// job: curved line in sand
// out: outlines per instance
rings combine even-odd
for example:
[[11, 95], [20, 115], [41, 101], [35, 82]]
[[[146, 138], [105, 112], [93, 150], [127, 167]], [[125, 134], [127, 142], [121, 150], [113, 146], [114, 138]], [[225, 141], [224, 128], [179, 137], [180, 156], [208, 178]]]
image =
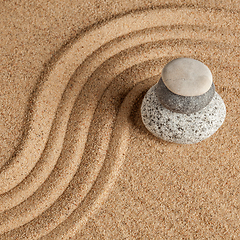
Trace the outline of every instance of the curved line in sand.
[[[65, 236], [65, 237], [69, 237], [69, 230], [71, 235], [73, 234], [73, 231], [69, 229], [66, 232], [66, 227], [65, 225], [73, 227], [72, 224], [73, 223], [71, 218], [80, 217], [78, 221], [74, 221], [75, 226], [74, 227], [74, 232], [78, 230], [81, 225], [85, 224], [90, 215], [95, 212], [100, 208], [102, 202], [107, 199], [109, 192], [117, 178], [123, 162], [124, 162], [124, 156], [128, 146], [128, 133], [129, 127], [128, 118], [131, 113], [131, 109], [136, 100], [138, 96], [142, 91], [143, 87], [145, 91], [145, 89], [149, 88], [153, 83], [145, 81], [139, 83], [127, 96], [124, 101], [121, 105], [114, 128], [114, 132], [111, 138], [110, 145], [108, 150], [108, 154], [101, 169], [93, 186], [84, 198], [80, 205], [74, 211], [71, 215], [48, 235], [43, 237], [43, 233], [38, 233], [38, 236], [34, 235], [37, 233], [29, 233], [29, 235], [24, 235], [30, 239], [36, 239], [40, 237], [43, 239], [60, 239]], [[2, 235], [3, 239], [13, 239], [18, 236], [19, 237], [18, 233], [14, 230], [9, 232]], [[36, 227], [36, 224], [32, 225]], [[27, 226], [28, 231], [30, 230]], [[45, 225], [48, 226], [48, 223]], [[116, 161], [110, 160], [112, 159]]]
[[[54, 231], [53, 229], [52, 234], [54, 234], [56, 233], [55, 229]], [[84, 218], [85, 219], [86, 216], [84, 217], [83, 218], [82, 220], [81, 218], [80, 222], [83, 221]], [[145, 57], [147, 60], [149, 56], [145, 55]], [[164, 48], [163, 51], [164, 53], [164, 50], [167, 51], [167, 48]], [[43, 235], [43, 233], [39, 234], [42, 235]], [[90, 204], [89, 206], [91, 207]], [[115, 45], [114, 47], [116, 47]], [[88, 120], [87, 122], [89, 122]], [[61, 231], [63, 231], [62, 229]], [[218, 38], [218, 40], [219, 40], [219, 39]], [[151, 44], [152, 44], [152, 43], [151, 42]], [[153, 59], [154, 59], [154, 58], [153, 57]], [[56, 124], [56, 126], [57, 126], [57, 125]], [[114, 139], [113, 140], [114, 142]], [[70, 177], [70, 179], [71, 179], [71, 178]], [[110, 180], [111, 180], [111, 179], [110, 178]], [[92, 191], [92, 190], [91, 189], [91, 191]], [[107, 190], [106, 189], [106, 191], [107, 191]], [[61, 194], [61, 193], [60, 192], [60, 194]], [[107, 193], [106, 192], [106, 194], [107, 194]], [[93, 205], [92, 204], [92, 206], [93, 206]], [[80, 211], [80, 213], [81, 213], [81, 212]], [[80, 223], [80, 225], [81, 225], [81, 224]], [[24, 227], [24, 226], [23, 225], [23, 227]], [[57, 228], [56, 227], [56, 229], [57, 229]], [[54, 233], [54, 232], [55, 232], [55, 233]]]
[[[1, 168], [0, 177], [0, 194], [8, 191], [21, 182], [30, 172], [36, 164], [42, 153], [47, 142], [55, 114], [63, 93], [68, 83], [70, 78], [76, 69], [84, 60], [88, 56], [103, 45], [115, 38], [128, 34], [132, 32], [159, 26], [159, 22], [163, 25], [167, 25], [171, 22], [172, 25], [183, 24], [192, 24], [196, 25], [209, 24], [209, 14], [198, 14], [202, 12], [198, 9], [183, 9], [157, 9], [126, 15], [108, 22], [104, 25], [91, 31], [86, 34], [69, 49], [56, 64], [53, 71], [49, 75], [46, 81], [41, 85], [39, 93], [34, 103], [32, 117], [30, 124], [30, 129], [21, 149], [11, 160]], [[230, 22], [227, 15], [222, 15], [215, 11], [211, 24], [218, 28], [222, 27], [222, 22]], [[235, 28], [230, 24], [225, 26], [230, 30]]]
[[[58, 164], [58, 166], [55, 166], [55, 173], [51, 173], [51, 177], [49, 177], [45, 183], [28, 199], [24, 202], [14, 208], [4, 212], [1, 215], [1, 222], [0, 224], [2, 233], [3, 232], [11, 230], [10, 227], [13, 228], [23, 224], [38, 216], [42, 212], [48, 208], [63, 192], [77, 170], [78, 165], [80, 164], [81, 154], [75, 148], [75, 151], [72, 151], [72, 155], [70, 158], [66, 158], [62, 157], [58, 162], [62, 161], [62, 164]], [[76, 131], [72, 130], [73, 134], [77, 131], [81, 134], [78, 138], [79, 140], [74, 141], [79, 142], [80, 138], [84, 144], [81, 144], [81, 151], [84, 151], [84, 147], [87, 136], [89, 126], [91, 121], [91, 117], [96, 105], [99, 100], [93, 101], [94, 96], [90, 95], [88, 98], [86, 95], [91, 94], [95, 95], [95, 92], [100, 90], [97, 86], [94, 92], [92, 88], [90, 93], [84, 93], [87, 91], [83, 91], [83, 95], [79, 102], [85, 105], [75, 107], [75, 111], [79, 112], [78, 108], [82, 111], [79, 113], [77, 118], [84, 119], [76, 126], [84, 126], [85, 129], [81, 128]], [[132, 55], [128, 53], [128, 58], [126, 59], [123, 57], [120, 67], [114, 69], [114, 63], [110, 65], [110, 70], [112, 69], [109, 74], [105, 74], [102, 78], [106, 81], [105, 86], [112, 80], [112, 74], [117, 75], [126, 69], [126, 63], [124, 65], [124, 61], [125, 61], [129, 67], [143, 60], [138, 56], [139, 51], [135, 51]], [[162, 52], [157, 49], [153, 49], [155, 54], [160, 55]], [[143, 53], [144, 58], [150, 59], [151, 51], [149, 56]], [[66, 149], [71, 148], [71, 142], [69, 141], [69, 146], [63, 148]], [[91, 106], [88, 106], [88, 101], [92, 101]], [[70, 122], [70, 126], [77, 124]], [[14, 219], [16, 215], [19, 215], [18, 219]], [[69, 135], [69, 140], [74, 137], [70, 136]], [[103, 86], [103, 91], [105, 88], [103, 84]], [[85, 117], [87, 114], [88, 118]], [[85, 133], [83, 137], [83, 132]], [[73, 166], [73, 161], [75, 163]], [[153, 56], [155, 58], [156, 55]], [[57, 192], [57, 194], [53, 192]]]
[[[104, 201], [106, 201], [111, 189], [116, 181], [124, 161], [124, 156], [128, 146], [129, 134], [129, 128], [130, 124], [128, 119], [131, 113], [132, 108], [139, 96], [142, 92], [147, 90], [153, 85], [152, 81], [148, 81], [144, 80], [143, 82], [139, 82], [129, 93], [125, 99], [119, 111], [114, 131], [114, 134], [110, 143], [109, 150], [113, 152], [113, 157], [108, 155], [106, 159], [99, 175], [93, 186], [87, 195], [81, 203], [71, 215], [63, 222], [46, 236], [42, 237], [42, 240], [53, 239], [66, 239], [74, 236], [79, 229], [86, 223], [90, 216], [91, 216], [99, 210]], [[115, 159], [114, 164], [112, 163], [112, 159]], [[89, 204], [90, 201], [93, 204]]]

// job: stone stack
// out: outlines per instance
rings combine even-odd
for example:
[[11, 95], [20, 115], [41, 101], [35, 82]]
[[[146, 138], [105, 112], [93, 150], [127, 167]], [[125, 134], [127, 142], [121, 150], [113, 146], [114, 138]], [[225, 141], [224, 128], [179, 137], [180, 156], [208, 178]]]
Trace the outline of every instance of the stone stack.
[[226, 109], [223, 101], [219, 94], [215, 92], [215, 87], [212, 78], [212, 74], [208, 67], [201, 62], [197, 60], [189, 58], [179, 58], [170, 62], [163, 68], [161, 77], [158, 83], [148, 90], [143, 100], [141, 108], [141, 114], [143, 122], [147, 129], [154, 135], [166, 141], [184, 144], [190, 144], [199, 142], [209, 137], [216, 132], [223, 123], [226, 115]]

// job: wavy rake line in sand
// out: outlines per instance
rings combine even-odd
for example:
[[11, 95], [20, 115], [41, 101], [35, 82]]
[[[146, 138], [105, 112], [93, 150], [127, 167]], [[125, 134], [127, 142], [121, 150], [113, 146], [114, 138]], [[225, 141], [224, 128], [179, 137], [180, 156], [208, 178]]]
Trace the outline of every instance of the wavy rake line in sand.
[[[116, 42], [122, 44], [114, 44], [111, 48], [111, 43], [109, 48], [105, 49], [104, 50], [101, 55], [100, 53], [95, 63], [96, 65], [93, 64], [84, 66], [84, 62], [81, 68], [82, 78], [76, 83], [75, 83], [79, 90], [74, 93], [67, 89], [71, 89], [71, 84], [68, 84], [68, 87], [65, 92], [63, 98], [61, 95], [64, 89], [56, 84], [58, 83], [56, 76], [58, 76], [63, 84], [58, 84], [66, 86], [68, 82], [76, 69], [81, 63], [84, 59], [84, 53], [86, 54], [85, 57], [89, 55], [92, 51], [97, 49], [97, 46], [102, 47], [108, 41], [113, 44], [114, 40], [115, 39], [120, 36], [129, 33], [136, 31], [140, 31], [145, 28], [147, 28], [149, 34], [149, 28], [154, 28], [158, 26], [157, 23], [159, 22], [164, 25], [168, 25], [169, 23], [174, 24], [174, 18], [175, 20], [175, 24], [181, 24], [179, 23], [186, 24], [196, 24], [196, 18], [193, 23], [193, 18], [186, 19], [183, 18], [183, 14], [187, 18], [187, 13], [188, 15], [190, 10], [193, 16], [195, 10], [195, 18], [197, 15], [199, 10], [187, 9], [173, 10], [167, 9], [169, 10], [154, 10], [135, 14], [127, 15], [119, 19], [115, 19], [111, 22], [110, 22], [105, 25], [99, 27], [99, 28], [92, 30], [92, 32], [85, 34], [85, 36], [75, 43], [72, 47], [63, 57], [56, 65], [52, 72], [50, 74], [48, 78], [43, 87], [42, 91], [38, 97], [37, 105], [39, 107], [35, 109], [35, 118], [39, 113], [38, 109], [43, 109], [45, 103], [44, 103], [43, 99], [48, 97], [46, 93], [52, 91], [55, 87], [56, 92], [54, 93], [58, 94], [57, 100], [58, 98], [60, 102], [61, 96], [63, 102], [61, 103], [57, 113], [60, 112], [61, 106], [63, 109], [70, 111], [66, 115], [65, 124], [62, 128], [66, 131], [66, 125], [68, 124], [72, 126], [74, 125], [74, 120], [68, 120], [71, 111], [72, 109], [71, 115], [75, 116], [73, 115], [74, 110], [79, 116], [83, 116], [85, 112], [84, 107], [86, 111], [89, 107], [84, 100], [86, 94], [92, 94], [86, 92], [82, 87], [89, 77], [93, 72], [98, 70], [105, 60], [115, 55], [119, 52], [129, 47], [134, 46], [140, 44], [135, 38], [133, 42], [131, 36], [129, 39], [126, 35], [126, 40], [123, 38], [121, 39], [122, 41], [117, 40]], [[70, 157], [70, 161], [66, 164], [72, 164], [75, 158], [75, 166], [72, 166], [74, 169], [69, 168], [70, 172], [66, 172], [66, 167], [60, 164], [56, 165], [53, 171], [49, 177], [47, 176], [50, 174], [46, 174], [45, 177], [48, 177], [48, 181], [50, 185], [51, 180], [55, 181], [59, 181], [60, 184], [55, 193], [56, 195], [53, 194], [52, 201], [47, 202], [50, 199], [45, 199], [45, 204], [43, 201], [44, 208], [37, 205], [33, 205], [39, 207], [39, 212], [35, 213], [37, 215], [42, 212], [46, 209], [59, 197], [57, 201], [61, 201], [61, 195], [66, 188], [68, 184], [73, 177], [77, 170], [77, 168], [80, 163], [79, 156], [83, 155], [83, 152], [91, 120], [91, 117], [90, 118], [86, 118], [82, 120], [81, 125], [78, 121], [76, 127], [78, 128], [79, 134], [72, 145], [68, 145], [71, 143], [71, 134], [66, 133], [64, 143], [61, 142], [58, 146], [63, 148], [60, 158], [62, 157], [62, 162], [64, 164], [65, 157]], [[21, 227], [3, 235], [4, 239], [14, 239], [14, 236], [22, 236], [22, 239], [26, 235], [30, 239], [39, 237], [49, 232], [53, 229], [59, 224], [67, 218], [62, 217], [57, 223], [54, 223], [54, 219], [52, 219], [53, 224], [50, 228], [46, 225], [46, 230], [40, 223], [39, 226], [38, 232], [32, 232], [38, 225], [36, 221], [36, 224], [27, 224]], [[162, 50], [154, 46], [151, 53], [147, 52], [146, 53], [142, 53], [140, 57], [138, 55], [138, 62], [136, 62], [136, 55], [139, 51], [135, 52], [135, 59], [133, 56], [131, 61], [129, 60], [127, 64], [123, 65], [117, 65], [118, 71], [115, 72], [115, 74], [119, 74], [127, 68], [134, 64], [143, 62], [147, 60], [152, 59], [169, 54], [170, 55], [174, 55], [171, 48], [166, 46]], [[137, 32], [135, 35], [140, 39], [138, 40], [145, 39], [141, 42], [153, 42], [155, 35], [147, 34], [143, 32], [138, 35]], [[78, 220], [74, 219], [74, 221], [69, 221], [67, 220], [57, 228], [59, 230], [55, 230], [50, 234], [55, 234], [56, 232], [60, 233], [68, 224], [72, 224], [79, 221], [81, 222], [84, 218], [83, 217]], [[82, 99], [79, 100], [78, 110], [76, 110], [76, 106], [75, 104], [73, 110], [72, 107], [69, 110], [69, 106], [73, 105], [78, 94], [78, 93], [82, 89], [83, 94]], [[104, 34], [106, 34], [106, 29], [114, 27], [115, 37], [113, 35], [111, 39], [107, 38]], [[11, 165], [8, 167], [3, 169], [2, 174], [5, 170], [5, 175], [9, 171], [11, 172], [18, 171], [16, 165], [14, 165], [14, 161], [12, 161], [12, 171], [7, 169], [11, 169]], [[21, 222], [21, 216], [20, 221], [16, 224], [21, 225], [35, 217], [34, 215], [30, 217], [29, 216], [25, 217], [25, 220]], [[71, 104], [69, 105], [68, 104], [64, 105], [66, 101], [65, 99], [68, 99], [67, 94], [71, 97], [71, 94], [75, 96], [75, 100], [73, 97], [71, 100]], [[198, 35], [190, 30], [187, 32], [186, 30], [184, 37], [189, 38], [189, 34], [192, 39], [192, 34]], [[185, 50], [185, 54], [191, 54], [185, 45], [185, 49], [180, 47], [176, 52], [176, 54], [180, 50], [184, 52]], [[64, 176], [68, 176], [67, 180], [63, 183], [61, 178], [58, 178], [60, 172]], [[159, 36], [162, 35], [160, 39], [164, 39], [164, 32], [158, 32], [155, 40], [159, 40]], [[27, 211], [30, 203], [26, 200], [25, 205], [26, 208], [25, 215]], [[25, 166], [26, 174], [27, 176], [27, 172], [31, 170], [31, 167]], [[176, 34], [173, 38], [181, 38], [181, 34], [177, 35], [174, 31], [172, 32]], [[16, 216], [17, 211], [14, 212], [14, 209], [12, 209], [12, 217]], [[102, 171], [97, 175], [98, 171], [94, 174], [96, 174], [95, 178], [97, 177], [101, 179], [100, 176]], [[15, 185], [24, 176], [18, 175], [19, 179], [18, 181], [15, 181]], [[112, 182], [111, 178], [106, 178], [106, 185], [109, 181]], [[42, 186], [38, 189], [40, 197], [42, 190]], [[177, 13], [180, 18], [177, 21], [177, 23], [175, 18]], [[107, 193], [108, 187], [105, 187], [103, 192]], [[60, 69], [62, 72], [60, 73], [64, 73], [67, 75], [63, 76], [59, 73]], [[86, 209], [89, 206], [95, 206], [97, 201], [93, 205], [86, 205]], [[44, 125], [44, 122], [38, 120], [38, 125], [39, 123]], [[97, 42], [92, 43], [88, 40], [94, 40]], [[104, 40], [100, 45], [98, 44], [100, 40]], [[165, 20], [159, 21], [160, 16]], [[125, 27], [132, 21], [131, 26]], [[214, 40], [219, 41], [219, 36]], [[126, 41], [130, 41], [129, 42], [129, 45], [126, 45]], [[91, 113], [93, 113], [95, 108], [92, 108]], [[198, 23], [202, 27], [202, 21]], [[126, 51], [127, 56], [132, 55], [127, 52]], [[77, 208], [77, 205], [74, 209], [81, 209], [81, 207]], [[53, 115], [56, 111], [51, 110]], [[85, 132], [84, 138], [81, 134]], [[81, 129], [81, 126], [84, 126], [85, 129]], [[107, 157], [104, 163], [108, 164], [107, 163]], [[63, 153], [65, 148], [65, 152], [66, 150], [65, 156]], [[172, 15], [170, 17], [169, 14], [171, 11]], [[105, 87], [101, 88], [104, 92]], [[10, 219], [9, 224], [14, 218]], [[32, 125], [34, 125], [34, 116]], [[52, 170], [55, 164], [53, 164], [51, 170]], [[5, 186], [14, 186], [14, 184]], [[101, 200], [101, 194], [99, 194], [99, 197]], [[97, 41], [94, 37], [98, 37]], [[86, 52], [82, 49], [86, 48]], [[110, 143], [114, 141], [114, 137]], [[24, 165], [24, 161], [20, 163]], [[168, 17], [165, 18], [165, 13]], [[183, 34], [185, 29], [182, 29]], [[85, 75], [84, 72], [85, 70], [87, 70]], [[55, 122], [55, 126], [58, 127], [58, 126]], [[61, 162], [61, 160], [58, 160], [58, 163]], [[90, 191], [91, 192], [93, 191], [93, 187]], [[72, 214], [68, 219], [71, 219]], [[8, 228], [3, 229], [8, 231]], [[37, 139], [35, 143], [39, 142]], [[72, 147], [71, 151], [68, 149]], [[35, 165], [31, 162], [33, 167]], [[6, 220], [8, 223], [8, 216]], [[81, 144], [80, 140], [84, 143]], [[73, 86], [72, 89], [76, 89]], [[52, 116], [49, 116], [49, 120]], [[61, 134], [56, 136], [62, 136]], [[104, 174], [102, 178], [104, 180]], [[90, 193], [86, 196], [90, 196]], [[82, 224], [76, 224], [79, 226]], [[68, 236], [65, 233], [64, 236]], [[112, 81], [111, 77], [109, 80]], [[60, 88], [57, 90], [58, 86]], [[58, 120], [59, 123], [62, 122]], [[38, 159], [34, 162], [36, 163]], [[35, 185], [38, 187], [40, 185]], [[59, 234], [58, 237], [62, 235]], [[96, 100], [97, 103], [99, 100]], [[89, 116], [92, 116], [90, 113]], [[44, 217], [41, 218], [44, 220]], [[182, 22], [180, 21], [182, 18]], [[182, 31], [180, 30], [178, 33]], [[46, 130], [48, 131], [48, 127]], [[78, 148], [76, 152], [77, 146]], [[97, 193], [101, 191], [99, 190]], [[88, 58], [91, 59], [91, 57]], [[86, 124], [86, 126], [83, 125]], [[38, 128], [41, 129], [41, 127]], [[48, 148], [51, 149], [51, 147]]]

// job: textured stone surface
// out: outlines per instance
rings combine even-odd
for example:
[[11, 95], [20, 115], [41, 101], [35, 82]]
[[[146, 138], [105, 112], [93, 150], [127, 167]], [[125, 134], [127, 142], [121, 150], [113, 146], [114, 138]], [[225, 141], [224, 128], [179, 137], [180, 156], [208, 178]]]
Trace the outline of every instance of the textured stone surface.
[[172, 92], [166, 87], [161, 78], [158, 83], [156, 89], [156, 94], [162, 105], [170, 110], [181, 113], [189, 114], [192, 113], [199, 111], [203, 108], [207, 106], [209, 104], [213, 97], [215, 92], [215, 87], [213, 82], [212, 85], [210, 89], [205, 93], [201, 95], [197, 96], [184, 96], [178, 95]]
[[188, 144], [195, 143], [199, 142], [209, 137], [217, 131], [224, 121], [226, 114], [226, 109], [223, 101], [219, 94], [215, 92], [214, 96], [212, 100], [209, 105], [204, 108], [196, 113], [188, 114], [184, 114], [173, 112], [162, 106], [157, 97], [155, 91], [157, 86], [155, 84], [147, 93], [144, 98], [142, 103], [141, 112], [143, 122], [147, 129], [154, 135], [166, 141], [184, 144]]
[[189, 58], [179, 58], [170, 62], [163, 68], [162, 73], [162, 79], [167, 88], [174, 93], [179, 95], [186, 96], [196, 96], [201, 95], [207, 92], [210, 88], [212, 84], [212, 76], [211, 72], [207, 66], [201, 62], [197, 60]]

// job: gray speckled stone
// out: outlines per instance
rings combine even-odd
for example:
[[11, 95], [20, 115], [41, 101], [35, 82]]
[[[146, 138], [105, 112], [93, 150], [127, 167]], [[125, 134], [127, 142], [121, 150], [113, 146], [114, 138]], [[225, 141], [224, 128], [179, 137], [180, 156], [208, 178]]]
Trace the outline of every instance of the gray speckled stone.
[[165, 85], [162, 80], [162, 78], [160, 78], [156, 88], [156, 94], [159, 100], [163, 106], [175, 112], [183, 113], [188, 114], [196, 112], [207, 106], [209, 104], [213, 97], [215, 92], [215, 87], [213, 82], [212, 85], [210, 89], [205, 93], [201, 95], [197, 96], [184, 96], [178, 95], [170, 91]]
[[215, 92], [215, 94], [212, 100], [206, 107], [199, 111], [195, 113], [189, 114], [184, 114], [173, 112], [166, 108], [162, 106], [158, 99], [156, 95], [156, 84], [153, 87], [149, 89], [143, 100], [141, 108], [141, 114], [143, 122], [147, 129], [154, 135], [166, 141], [178, 143], [183, 144], [190, 144], [199, 142], [209, 137], [217, 131], [219, 127], [223, 124], [226, 114], [226, 110], [225, 105], [222, 99], [219, 94]]
[[162, 79], [167, 88], [172, 92], [179, 95], [186, 96], [198, 96], [203, 94], [207, 92], [210, 88], [212, 84], [212, 75], [210, 69], [206, 65], [199, 61], [194, 59], [188, 58], [179, 58], [170, 62], [163, 68], [162, 73]]

